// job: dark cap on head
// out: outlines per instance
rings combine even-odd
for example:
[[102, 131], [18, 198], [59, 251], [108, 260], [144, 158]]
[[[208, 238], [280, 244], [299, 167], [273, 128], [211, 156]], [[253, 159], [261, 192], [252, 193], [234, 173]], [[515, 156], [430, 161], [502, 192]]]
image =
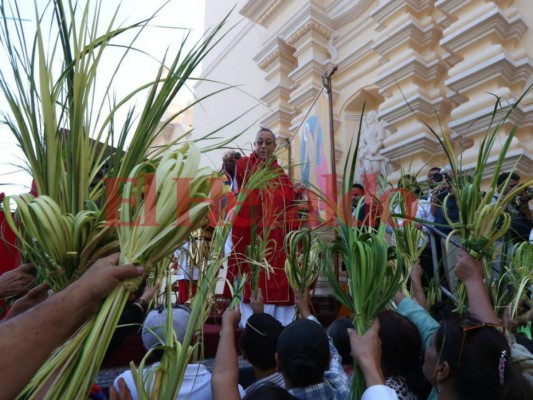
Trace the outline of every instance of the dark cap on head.
[[279, 336], [277, 346], [277, 351], [282, 367], [282, 371], [291, 381], [296, 386], [303, 387], [322, 382], [324, 372], [328, 369], [330, 357], [328, 338], [326, 333], [320, 325], [313, 321], [306, 319], [300, 319], [287, 326]]

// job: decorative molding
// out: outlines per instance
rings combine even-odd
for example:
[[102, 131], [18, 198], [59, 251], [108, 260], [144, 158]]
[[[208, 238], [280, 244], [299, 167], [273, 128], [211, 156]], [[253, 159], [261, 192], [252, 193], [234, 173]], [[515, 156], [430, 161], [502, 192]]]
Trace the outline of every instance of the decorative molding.
[[[266, 117], [261, 120], [261, 126], [265, 126], [269, 127], [277, 124], [284, 125], [288, 131], [291, 124], [293, 117], [293, 113], [289, 111], [280, 108], [280, 109], [270, 112]], [[279, 132], [280, 134], [283, 132]], [[285, 134], [285, 132], [282, 133]]]
[[418, 134], [410, 136], [401, 142], [387, 147], [381, 150], [380, 153], [392, 161], [396, 161], [407, 157], [411, 158], [422, 153], [431, 156], [435, 155], [435, 147], [439, 145], [439, 144], [436, 138], [428, 133], [422, 132]]
[[317, 21], [313, 20], [308, 20], [295, 32], [294, 32], [288, 37], [286, 41], [288, 45], [293, 46], [302, 38], [307, 34], [312, 31], [317, 33], [323, 37], [328, 41], [333, 33], [331, 29]]
[[275, 85], [262, 96], [261, 100], [267, 104], [274, 104], [277, 99], [281, 99], [288, 100], [290, 96], [292, 88], [288, 88], [281, 85]]
[[350, 66], [361, 61], [366, 57], [372, 52], [373, 39], [369, 39], [368, 41], [364, 43], [359, 47], [353, 50], [352, 52], [348, 53], [346, 57], [340, 60], [337, 64], [340, 71], [342, 71], [346, 69]]
[[282, 5], [286, 5], [290, 2], [287, 0], [248, 0], [238, 13], [260, 25], [266, 26], [273, 16], [275, 15]]
[[432, 23], [422, 27], [419, 22], [412, 17], [410, 18], [390, 32], [384, 32], [383, 37], [379, 38], [374, 44], [373, 49], [380, 54], [384, 55], [403, 44], [412, 42], [418, 46], [424, 47], [435, 42], [437, 37], [440, 36], [441, 32], [436, 25]]
[[289, 63], [292, 63], [296, 65], [297, 61], [294, 56], [295, 50], [294, 48], [286, 44], [283, 38], [277, 37], [261, 50], [254, 58], [260, 69], [265, 70], [271, 63], [280, 58], [285, 60]]
[[390, 67], [386, 64], [386, 72], [381, 75], [379, 75], [375, 82], [379, 86], [381, 91], [396, 85], [403, 80], [409, 78], [415, 78], [428, 83], [436, 81], [443, 73], [445, 68], [442, 64], [440, 59], [435, 58], [430, 61], [423, 60], [421, 56], [417, 54], [405, 60]]
[[416, 13], [420, 13], [424, 11], [433, 6], [434, 0], [390, 0], [385, 2], [384, 2], [370, 13], [369, 17], [370, 17], [382, 25], [390, 18], [394, 15], [398, 15], [399, 12], [403, 9], [410, 9]]
[[300, 84], [304, 77], [312, 77], [316, 78], [319, 83], [319, 86], [322, 87], [321, 78], [322, 73], [326, 72], [324, 65], [315, 60], [312, 60], [304, 65], [297, 68], [288, 74], [289, 78], [296, 82], [298, 86], [302, 86]]
[[501, 42], [517, 39], [521, 38], [528, 28], [521, 16], [517, 14], [509, 18], [502, 14], [501, 10], [497, 8], [492, 8], [482, 15], [442, 38], [440, 42], [441, 46], [448, 50], [456, 52], [467, 46], [478, 42], [486, 36], [495, 34]]
[[303, 7], [283, 25], [279, 31], [274, 33], [274, 36], [278, 36], [283, 38], [287, 44], [293, 46], [296, 42], [310, 31], [314, 31], [326, 39], [328, 41], [333, 32], [333, 23], [323, 7], [314, 1], [304, 2]]
[[[530, 176], [533, 169], [533, 154], [525, 149], [516, 149], [508, 152], [501, 168], [501, 171], [509, 171], [513, 170], [523, 176]], [[485, 165], [485, 177], [492, 176], [495, 172], [499, 157], [499, 154], [489, 157]], [[461, 171], [467, 174], [476, 170], [476, 163], [473, 162], [461, 166]]]
[[302, 105], [306, 102], [314, 99], [320, 90], [319, 88], [312, 87], [308, 87], [304, 90], [298, 91], [293, 92], [289, 101], [289, 104], [294, 107], [297, 114], [299, 114], [302, 110], [300, 109]]
[[[450, 122], [449, 127], [460, 137], [472, 137], [481, 132], [486, 132], [491, 122], [494, 112], [494, 106], [488, 106], [488, 107], [468, 113], [467, 116]], [[518, 124], [522, 129], [527, 128], [533, 125], [533, 105], [524, 106], [520, 105], [507, 117], [503, 126], [507, 126], [511, 127]], [[509, 111], [507, 107], [496, 111], [496, 121], [501, 118]], [[508, 99], [509, 103], [512, 104], [517, 100], [514, 99]]]
[[327, 7], [327, 14], [331, 16], [335, 27], [339, 27], [351, 22], [355, 19], [361, 16], [366, 9], [373, 3], [373, 0], [364, 0], [354, 1], [338, 0], [337, 2], [333, 2], [330, 6]]
[[527, 57], [516, 61], [511, 59], [508, 54], [503, 53], [476, 65], [452, 77], [445, 81], [445, 85], [457, 93], [463, 93], [468, 90], [476, 87], [487, 81], [495, 80], [504, 81], [511, 85], [515, 85], [519, 83], [525, 83], [533, 72], [533, 67], [530, 61]]
[[420, 117], [435, 118], [435, 111], [439, 111], [439, 115], [443, 115], [449, 112], [450, 105], [447, 99], [441, 96], [431, 99], [419, 92], [405, 99], [402, 99], [395, 104], [387, 108], [382, 108], [380, 105], [379, 115], [388, 125], [392, 125], [396, 124], [400, 121], [410, 117]]
[[435, 7], [445, 14], [451, 15], [461, 8], [465, 5], [467, 5], [467, 1], [466, 3], [465, 0], [437, 0], [435, 4]]

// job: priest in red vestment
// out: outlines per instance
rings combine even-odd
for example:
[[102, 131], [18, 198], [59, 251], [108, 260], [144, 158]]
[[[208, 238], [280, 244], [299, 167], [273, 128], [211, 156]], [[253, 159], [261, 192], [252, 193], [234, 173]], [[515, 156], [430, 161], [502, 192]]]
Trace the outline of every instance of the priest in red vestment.
[[[244, 156], [225, 164], [224, 169], [231, 179], [235, 180], [234, 191], [247, 190], [246, 184], [253, 172], [264, 167], [270, 168], [275, 175], [262, 189], [250, 190], [235, 219], [232, 232], [233, 250], [230, 258], [227, 278], [231, 282], [241, 272], [249, 273], [250, 269], [246, 254], [246, 250], [255, 235], [260, 236], [263, 241], [268, 241], [266, 259], [271, 267], [270, 271], [261, 270], [258, 281], [264, 303], [264, 311], [272, 315], [285, 325], [291, 322], [294, 316], [294, 295], [287, 281], [284, 269], [286, 257], [283, 244], [285, 236], [291, 229], [297, 228], [298, 222], [295, 204], [295, 191], [292, 182], [274, 157], [276, 146], [276, 137], [270, 129], [262, 128], [257, 134], [254, 144], [254, 149], [249, 157]], [[249, 280], [241, 302], [242, 326], [251, 314], [250, 299], [258, 294], [251, 293]]]

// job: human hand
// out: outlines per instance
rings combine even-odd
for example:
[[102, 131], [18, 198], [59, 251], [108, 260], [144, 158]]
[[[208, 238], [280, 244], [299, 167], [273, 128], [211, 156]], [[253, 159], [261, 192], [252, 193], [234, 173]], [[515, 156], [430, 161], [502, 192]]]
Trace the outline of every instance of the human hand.
[[421, 280], [423, 273], [423, 271], [419, 259], [418, 258], [412, 267], [410, 274], [410, 278], [412, 283], [415, 284], [421, 284]]
[[263, 313], [264, 311], [264, 301], [260, 287], [255, 294], [253, 292], [251, 295], [250, 301], [250, 305], [252, 309], [254, 314]]
[[0, 276], [0, 298], [5, 298], [14, 296], [18, 294], [24, 293], [36, 277], [32, 274], [34, 267], [30, 264], [23, 264], [18, 267], [10, 271], [6, 272]]
[[473, 282], [482, 282], [483, 278], [483, 267], [481, 262], [474, 259], [468, 252], [463, 249], [461, 249], [458, 254], [455, 269], [455, 273], [458, 278], [466, 284]]
[[144, 290], [142, 294], [139, 299], [144, 301], [149, 304], [152, 300], [154, 296], [158, 291], [161, 285], [157, 284], [153, 286], [145, 286]]
[[310, 306], [311, 304], [310, 293], [308, 289], [301, 291], [295, 291], [295, 304], [300, 314], [303, 318], [307, 318], [308, 316], [312, 315]]
[[225, 326], [233, 328], [232, 329], [236, 327], [241, 319], [241, 315], [240, 310], [238, 305], [237, 304], [233, 310], [229, 307], [228, 307], [223, 314], [222, 319], [222, 326]]
[[4, 319], [4, 321], [12, 318], [19, 315], [48, 298], [48, 291], [50, 287], [47, 283], [42, 283], [32, 289], [25, 295], [13, 303], [9, 311]]
[[379, 320], [376, 319], [369, 330], [363, 335], [359, 337], [353, 329], [348, 329], [348, 334], [350, 338], [351, 355], [360, 367], [365, 377], [366, 383], [368, 387], [378, 384], [383, 384], [384, 380], [380, 365], [381, 359], [381, 341], [378, 334], [380, 327]]
[[399, 305], [401, 301], [405, 298], [406, 298], [405, 294], [400, 290], [394, 295], [393, 300], [393, 302], [397, 305]]
[[125, 265], [118, 266], [120, 255], [118, 252], [113, 254], [99, 259], [76, 281], [72, 285], [74, 289], [84, 293], [89, 297], [88, 302], [95, 307], [99, 306], [101, 301], [114, 289], [118, 286], [120, 282], [130, 279], [139, 277], [144, 274], [144, 267], [141, 266]]
[[110, 400], [132, 400], [132, 398], [131, 393], [125, 382], [123, 378], [118, 379], [118, 391], [114, 388], [114, 384], [109, 388]]

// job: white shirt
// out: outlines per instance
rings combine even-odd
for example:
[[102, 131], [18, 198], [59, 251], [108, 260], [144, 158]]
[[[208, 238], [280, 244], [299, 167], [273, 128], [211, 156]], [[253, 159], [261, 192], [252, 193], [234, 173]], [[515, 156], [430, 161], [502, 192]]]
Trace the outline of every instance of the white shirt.
[[383, 385], [374, 385], [366, 389], [361, 398], [361, 400], [398, 400], [397, 394], [394, 390]]
[[[181, 387], [175, 400], [212, 400], [211, 385], [211, 374], [203, 364], [188, 364], [184, 376]], [[118, 392], [118, 379], [123, 378], [130, 391], [133, 400], [137, 400], [139, 399], [135, 384], [130, 370], [127, 370], [116, 378], [114, 382], [114, 387]], [[242, 398], [246, 394], [239, 384], [239, 391]], [[155, 363], [149, 368], [153, 368], [160, 363]]]
[[[189, 266], [189, 261], [188, 263], [189, 258], [188, 251], [190, 246], [189, 242], [185, 242], [181, 249], [175, 250], [174, 255], [177, 262], [177, 280], [191, 280], [190, 274], [191, 272]], [[192, 280], [197, 281], [199, 272], [197, 267], [194, 267], [192, 271]]]

